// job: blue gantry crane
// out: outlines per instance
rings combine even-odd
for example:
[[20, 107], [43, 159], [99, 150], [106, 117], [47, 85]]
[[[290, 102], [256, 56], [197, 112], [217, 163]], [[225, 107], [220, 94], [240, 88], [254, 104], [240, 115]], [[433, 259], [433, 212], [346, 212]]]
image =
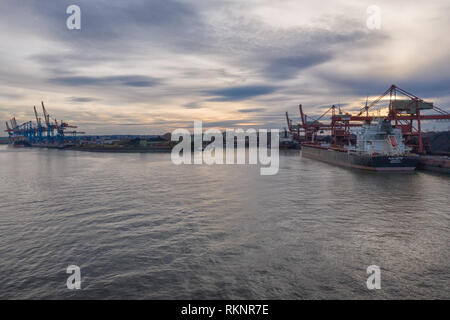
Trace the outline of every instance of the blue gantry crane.
[[84, 132], [70, 131], [66, 130], [70, 128], [78, 128], [60, 120], [59, 122], [55, 119], [52, 120], [45, 107], [44, 103], [41, 102], [44, 119], [44, 121], [40, 118], [35, 106], [34, 107], [34, 111], [36, 122], [35, 124], [31, 121], [25, 122], [19, 125], [14, 116], [10, 121], [11, 126], [6, 122], [6, 131], [8, 134], [10, 143], [16, 146], [54, 147], [61, 148], [77, 144], [79, 141], [76, 135]]

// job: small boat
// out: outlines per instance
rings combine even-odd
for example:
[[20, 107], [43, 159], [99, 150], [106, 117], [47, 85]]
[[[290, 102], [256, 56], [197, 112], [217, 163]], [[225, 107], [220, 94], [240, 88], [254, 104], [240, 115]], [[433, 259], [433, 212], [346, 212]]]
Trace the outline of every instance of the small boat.
[[300, 145], [299, 142], [298, 142], [293, 139], [293, 135], [288, 131], [285, 128], [281, 133], [279, 140], [279, 149], [300, 149]]

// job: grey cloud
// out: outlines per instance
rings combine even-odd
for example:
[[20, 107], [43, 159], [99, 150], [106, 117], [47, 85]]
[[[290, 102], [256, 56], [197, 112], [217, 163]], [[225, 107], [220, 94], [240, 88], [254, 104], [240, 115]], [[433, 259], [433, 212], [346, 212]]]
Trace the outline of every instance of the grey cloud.
[[203, 127], [210, 127], [208, 128], [215, 127], [223, 127], [221, 128], [227, 127], [229, 128], [239, 126], [245, 126], [245, 123], [250, 121], [247, 119], [245, 120], [229, 120], [219, 121], [203, 122]]
[[150, 77], [135, 75], [125, 75], [123, 76], [116, 76], [98, 77], [76, 76], [59, 77], [48, 79], [51, 83], [70, 86], [112, 86], [116, 85], [134, 87], [151, 87], [156, 85], [160, 83], [158, 79]]
[[270, 61], [268, 66], [264, 72], [269, 78], [276, 78], [281, 79], [286, 78], [290, 78], [294, 76], [300, 71], [307, 68], [323, 63], [332, 59], [333, 58], [332, 54], [328, 53], [318, 52], [298, 56], [279, 58], [275, 58]]
[[[32, 1], [19, 3], [11, 0], [4, 0], [0, 6], [3, 11], [9, 13], [13, 24], [21, 24], [23, 28], [30, 27], [45, 32], [57, 37], [71, 42], [96, 40], [104, 43], [112, 40], [116, 41], [122, 38], [129, 38], [133, 36], [130, 30], [137, 32], [148, 27], [155, 27], [154, 32], [147, 32], [148, 36], [152, 36], [165, 29], [176, 30], [181, 34], [189, 33], [201, 20], [191, 5], [175, 0], [130, 0], [126, 1], [118, 0], [69, 0], [47, 1]], [[76, 4], [81, 8], [81, 30], [67, 30], [66, 25], [67, 16], [66, 11], [67, 6]], [[15, 18], [29, 18], [18, 21]], [[37, 15], [41, 19], [31, 19]]]
[[423, 98], [430, 97], [430, 96], [435, 97], [446, 96], [450, 94], [450, 77], [437, 74], [434, 79], [430, 79], [422, 78], [418, 74], [416, 78], [410, 79], [404, 79], [403, 81], [399, 81], [398, 84], [399, 87], [416, 95]]
[[359, 75], [327, 74], [321, 74], [321, 78], [327, 86], [334, 88], [338, 88], [342, 94], [349, 94], [364, 97], [368, 95], [373, 96], [380, 95], [388, 89], [393, 83], [401, 88], [422, 98], [446, 96], [450, 94], [450, 76], [435, 73], [431, 76], [425, 73], [415, 76], [398, 76], [393, 78], [389, 76], [373, 76], [369, 78], [364, 74]]
[[201, 108], [203, 107], [199, 104], [195, 102], [189, 102], [191, 103], [187, 103], [183, 105], [184, 108], [191, 109], [196, 109]]
[[341, 18], [335, 18], [333, 28], [327, 29], [319, 27], [295, 27], [284, 29], [275, 28], [253, 18], [243, 17], [239, 19], [231, 19], [217, 32], [212, 32], [208, 35], [214, 49], [223, 53], [230, 62], [239, 64], [249, 71], [259, 74], [261, 78], [267, 81], [289, 79], [296, 77], [299, 72], [331, 60], [338, 56], [341, 50], [350, 50], [354, 47], [375, 46], [390, 38], [385, 32], [371, 33], [364, 29], [364, 25], [358, 21]]
[[68, 100], [72, 102], [82, 102], [80, 103], [87, 102], [92, 102], [97, 100], [99, 99], [88, 97], [70, 97]]
[[[163, 47], [181, 50], [193, 50], [198, 51], [209, 43], [202, 36], [207, 29], [204, 25], [196, 10], [189, 4], [174, 0], [131, 0], [126, 2], [118, 0], [74, 0], [18, 2], [6, 0], [0, 4], [0, 11], [6, 12], [9, 18], [7, 26], [13, 29], [22, 29], [29, 34], [59, 42], [66, 48], [63, 52], [37, 54], [29, 58], [40, 64], [43, 69], [52, 73], [64, 72], [69, 69], [74, 70], [88, 66], [102, 64], [109, 62], [120, 63], [135, 54], [141, 58], [144, 53], [153, 51], [152, 45], [157, 43], [159, 47]], [[66, 8], [73, 4], [79, 5], [81, 9], [81, 30], [67, 30], [66, 25]], [[147, 85], [136, 83], [136, 86]]]
[[[346, 20], [339, 21], [334, 31], [326, 30], [319, 28], [306, 29], [298, 28], [279, 33], [280, 37], [289, 39], [288, 44], [282, 43], [282, 50], [278, 50], [275, 54], [270, 54], [262, 55], [261, 60], [265, 63], [261, 73], [269, 80], [274, 79], [290, 79], [295, 77], [302, 71], [333, 60], [339, 56], [341, 50], [352, 50], [353, 47], [370, 46], [378, 45], [389, 38], [387, 34], [381, 32], [377, 34], [372, 34], [360, 30], [361, 28], [354, 22]], [[349, 25], [355, 28], [347, 32]]]
[[254, 85], [250, 86], [240, 86], [220, 89], [210, 90], [205, 94], [216, 97], [209, 100], [213, 101], [233, 101], [246, 100], [246, 99], [258, 96], [270, 94], [276, 91], [277, 87], [273, 86], [263, 85]]
[[11, 99], [20, 99], [24, 97], [26, 96], [22, 94], [13, 93], [10, 93], [0, 92], [0, 98]]
[[246, 109], [239, 109], [238, 112], [243, 113], [250, 113], [261, 112], [267, 110], [264, 108], [250, 108]]

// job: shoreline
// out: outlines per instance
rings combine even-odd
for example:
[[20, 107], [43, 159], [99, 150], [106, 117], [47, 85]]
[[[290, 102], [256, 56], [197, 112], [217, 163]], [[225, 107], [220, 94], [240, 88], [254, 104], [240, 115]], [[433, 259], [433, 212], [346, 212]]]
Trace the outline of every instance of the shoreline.
[[81, 151], [88, 152], [119, 153], [154, 153], [158, 152], [163, 153], [170, 153], [172, 150], [172, 148], [154, 148], [148, 149], [150, 148], [141, 149], [137, 148], [133, 149], [119, 148], [93, 148], [73, 147], [69, 147], [67, 148], [63, 148], [64, 150]]

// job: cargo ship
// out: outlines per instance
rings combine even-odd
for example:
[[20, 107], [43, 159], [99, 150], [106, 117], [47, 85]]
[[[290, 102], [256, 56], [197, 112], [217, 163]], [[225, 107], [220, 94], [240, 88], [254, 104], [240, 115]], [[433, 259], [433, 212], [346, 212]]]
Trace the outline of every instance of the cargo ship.
[[311, 158], [333, 164], [347, 167], [375, 171], [412, 171], [416, 169], [418, 162], [418, 156], [409, 153], [410, 149], [404, 143], [401, 130], [392, 127], [390, 121], [380, 118], [377, 122], [365, 123], [356, 134], [356, 144], [351, 144], [343, 146], [335, 146], [325, 143], [302, 143], [302, 155], [308, 158]]

